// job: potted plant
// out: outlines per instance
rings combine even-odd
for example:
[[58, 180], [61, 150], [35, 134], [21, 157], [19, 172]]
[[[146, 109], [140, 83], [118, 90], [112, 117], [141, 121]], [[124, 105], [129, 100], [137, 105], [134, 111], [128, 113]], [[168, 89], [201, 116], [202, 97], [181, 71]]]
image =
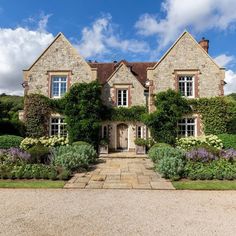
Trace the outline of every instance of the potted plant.
[[99, 154], [108, 154], [108, 145], [109, 143], [107, 139], [101, 139], [99, 145]]
[[147, 141], [145, 139], [141, 138], [136, 138], [134, 142], [135, 142], [136, 148], [136, 154], [146, 154], [146, 147]]

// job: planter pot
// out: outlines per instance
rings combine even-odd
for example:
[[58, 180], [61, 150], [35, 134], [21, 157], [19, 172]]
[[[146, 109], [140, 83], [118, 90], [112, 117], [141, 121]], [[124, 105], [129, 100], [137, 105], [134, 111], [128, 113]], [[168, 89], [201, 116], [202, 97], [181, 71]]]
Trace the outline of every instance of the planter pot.
[[108, 145], [100, 145], [99, 148], [99, 154], [108, 154]]
[[136, 154], [146, 154], [146, 146], [140, 146], [136, 145]]

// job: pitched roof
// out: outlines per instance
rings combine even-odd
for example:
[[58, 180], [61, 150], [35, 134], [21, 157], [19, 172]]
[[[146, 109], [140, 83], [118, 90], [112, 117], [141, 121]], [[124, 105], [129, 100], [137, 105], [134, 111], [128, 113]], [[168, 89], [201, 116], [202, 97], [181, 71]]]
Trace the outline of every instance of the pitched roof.
[[124, 60], [119, 61], [121, 62], [103, 63], [98, 63], [96, 62], [92, 63], [88, 63], [91, 67], [92, 68], [97, 68], [97, 75], [98, 79], [101, 84], [104, 84], [107, 80], [121, 63], [123, 63], [128, 67], [130, 67], [131, 71], [133, 74], [142, 85], [144, 86], [147, 79], [147, 69], [148, 67], [152, 67], [158, 62], [128, 62]]

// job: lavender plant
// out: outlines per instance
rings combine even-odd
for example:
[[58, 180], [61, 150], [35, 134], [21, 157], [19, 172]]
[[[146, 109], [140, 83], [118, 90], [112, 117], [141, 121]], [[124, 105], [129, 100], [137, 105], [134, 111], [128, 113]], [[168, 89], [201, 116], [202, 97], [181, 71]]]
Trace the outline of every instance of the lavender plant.
[[12, 148], [4, 150], [0, 150], [0, 155], [2, 163], [3, 162], [17, 163], [18, 162], [29, 162], [31, 157], [30, 154], [18, 148], [16, 148], [12, 147]]
[[232, 161], [236, 160], [236, 150], [232, 148], [224, 150], [221, 150], [220, 155], [221, 157], [227, 160]]
[[219, 159], [218, 158], [218, 157], [204, 148], [199, 148], [195, 149], [191, 149], [193, 150], [187, 152], [186, 155], [186, 159], [190, 161], [197, 162], [209, 162], [215, 160]]

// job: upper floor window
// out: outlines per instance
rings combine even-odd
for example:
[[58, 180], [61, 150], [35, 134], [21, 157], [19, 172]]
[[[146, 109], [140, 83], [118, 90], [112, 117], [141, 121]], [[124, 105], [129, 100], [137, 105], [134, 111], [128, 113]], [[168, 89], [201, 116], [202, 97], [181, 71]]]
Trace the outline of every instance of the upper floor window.
[[62, 117], [52, 117], [50, 123], [50, 134], [51, 136], [55, 135], [58, 136], [67, 136], [67, 133], [65, 119]]
[[178, 85], [179, 89], [179, 90], [182, 96], [189, 97], [194, 97], [194, 77], [192, 76], [179, 76], [178, 79], [179, 87]]
[[181, 119], [178, 123], [178, 135], [181, 137], [195, 136], [195, 128], [196, 130], [195, 118], [185, 118]]
[[66, 93], [67, 89], [67, 76], [52, 76], [51, 85], [51, 94], [53, 98], [59, 98], [61, 97]]
[[126, 106], [124, 107], [128, 106], [128, 90], [126, 89], [118, 89], [117, 92], [117, 105], [120, 106]]

